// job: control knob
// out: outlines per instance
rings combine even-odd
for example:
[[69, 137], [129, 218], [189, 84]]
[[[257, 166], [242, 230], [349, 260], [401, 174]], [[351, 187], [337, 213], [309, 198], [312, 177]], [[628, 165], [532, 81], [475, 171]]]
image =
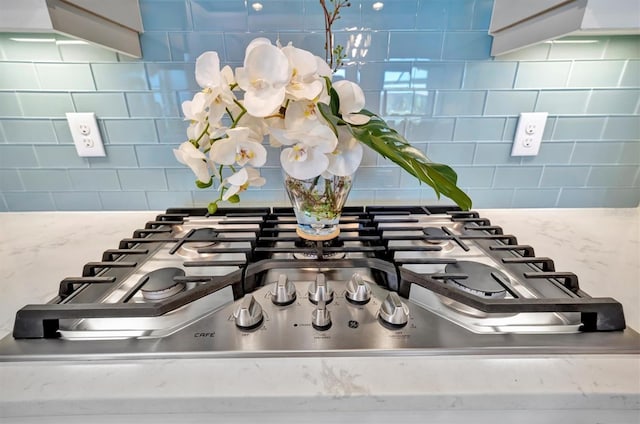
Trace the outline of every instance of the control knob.
[[253, 296], [249, 294], [244, 297], [240, 305], [234, 313], [235, 325], [242, 329], [252, 329], [257, 327], [262, 323], [263, 317], [263, 311], [261, 305], [257, 302]]
[[359, 273], [354, 273], [351, 279], [347, 282], [345, 295], [347, 300], [355, 304], [365, 304], [370, 301], [371, 295], [371, 287], [367, 284]]
[[280, 274], [277, 282], [271, 295], [271, 299], [274, 304], [280, 306], [285, 306], [290, 304], [294, 302], [296, 298], [296, 289], [294, 284], [290, 281], [288, 281], [286, 274]]
[[331, 302], [334, 294], [333, 290], [326, 281], [324, 274], [317, 274], [315, 282], [310, 285], [308, 291], [308, 295], [309, 299], [312, 303], [317, 304], [321, 301], [323, 301], [327, 304]]
[[330, 312], [326, 308], [326, 304], [324, 300], [320, 300], [317, 305], [312, 314], [312, 325], [316, 330], [323, 331], [328, 329], [332, 326]]
[[380, 319], [385, 323], [395, 327], [401, 327], [407, 324], [409, 315], [409, 310], [407, 306], [401, 302], [397, 293], [391, 291], [385, 299], [380, 307], [379, 314]]

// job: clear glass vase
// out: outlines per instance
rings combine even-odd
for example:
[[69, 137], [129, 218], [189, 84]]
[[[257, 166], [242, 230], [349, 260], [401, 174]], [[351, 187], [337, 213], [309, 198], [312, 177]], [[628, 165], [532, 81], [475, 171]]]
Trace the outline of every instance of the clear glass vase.
[[327, 240], [337, 237], [339, 233], [339, 218], [352, 186], [352, 176], [333, 176], [327, 179], [321, 176], [304, 180], [294, 178], [285, 173], [285, 188], [293, 207], [297, 222], [297, 232], [300, 237], [311, 240]]

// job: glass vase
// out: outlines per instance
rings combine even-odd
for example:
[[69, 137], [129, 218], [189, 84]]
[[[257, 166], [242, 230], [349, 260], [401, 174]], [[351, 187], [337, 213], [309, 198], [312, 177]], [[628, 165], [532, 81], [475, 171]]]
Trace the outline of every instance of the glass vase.
[[339, 233], [339, 220], [344, 206], [352, 186], [352, 176], [333, 176], [326, 178], [320, 176], [304, 180], [296, 179], [285, 173], [285, 188], [293, 207], [297, 222], [297, 233], [300, 237], [311, 240], [327, 240], [337, 237]]

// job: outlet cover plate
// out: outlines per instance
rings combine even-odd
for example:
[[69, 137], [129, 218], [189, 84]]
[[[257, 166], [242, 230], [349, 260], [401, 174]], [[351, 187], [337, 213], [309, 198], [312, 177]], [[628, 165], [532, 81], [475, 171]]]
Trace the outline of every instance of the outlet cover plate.
[[537, 112], [533, 113], [521, 113], [519, 119], [514, 138], [511, 156], [536, 156], [539, 151], [543, 135], [548, 114], [547, 112]]
[[83, 157], [102, 157], [106, 156], [102, 140], [96, 118], [95, 113], [66, 113], [67, 120], [69, 125], [78, 156]]

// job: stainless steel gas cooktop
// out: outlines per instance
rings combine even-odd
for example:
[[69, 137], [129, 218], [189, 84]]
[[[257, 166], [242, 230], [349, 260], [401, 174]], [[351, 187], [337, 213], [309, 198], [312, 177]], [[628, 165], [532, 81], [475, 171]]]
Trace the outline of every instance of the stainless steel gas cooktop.
[[58, 296], [45, 305], [28, 305], [17, 311], [13, 334], [0, 341], [0, 361], [18, 360], [269, 356], [503, 354], [611, 353], [640, 353], [640, 334], [626, 328], [622, 305], [611, 298], [591, 298], [580, 289], [578, 279], [574, 273], [556, 271], [552, 259], [536, 256], [532, 247], [519, 244], [516, 239], [474, 212], [464, 212], [450, 207], [347, 207], [340, 222], [341, 236], [328, 242], [309, 242], [296, 236], [293, 211], [285, 208], [222, 209], [210, 216], [205, 209], [171, 209], [121, 241], [118, 248], [106, 250], [101, 260], [84, 265], [81, 276], [60, 281]]

